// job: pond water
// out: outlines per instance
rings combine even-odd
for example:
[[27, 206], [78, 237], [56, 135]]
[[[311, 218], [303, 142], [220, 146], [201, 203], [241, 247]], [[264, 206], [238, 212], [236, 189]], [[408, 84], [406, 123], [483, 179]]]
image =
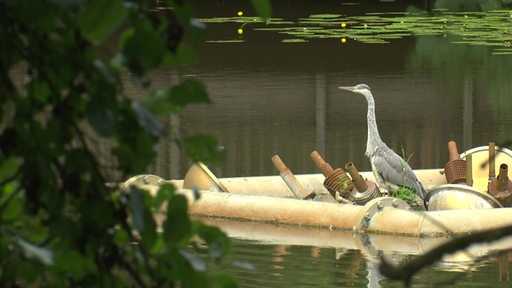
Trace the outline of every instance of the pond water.
[[[361, 170], [370, 170], [370, 165], [364, 154], [366, 143], [366, 101], [361, 95], [339, 90], [338, 86], [365, 83], [371, 87], [376, 103], [377, 121], [381, 137], [393, 149], [409, 157], [412, 168], [442, 168], [448, 160], [447, 141], [455, 140], [461, 152], [493, 141], [499, 144], [512, 140], [509, 134], [512, 83], [510, 76], [512, 65], [510, 26], [511, 12], [490, 16], [485, 14], [436, 12], [419, 14], [403, 14], [413, 8], [399, 1], [369, 5], [355, 3], [344, 5], [338, 1], [287, 1], [274, 3], [273, 24], [255, 22], [250, 6], [230, 1], [196, 2], [195, 13], [207, 24], [205, 42], [197, 49], [198, 63], [189, 68], [159, 71], [152, 77], [155, 86], [172, 84], [186, 77], [197, 77], [205, 83], [213, 105], [190, 105], [180, 118], [168, 119], [174, 134], [208, 133], [214, 135], [227, 152], [227, 161], [221, 164], [206, 163], [218, 177], [269, 175], [277, 173], [269, 159], [277, 153], [294, 173], [318, 173], [308, 155], [315, 149], [334, 166], [341, 167], [351, 160]], [[166, 178], [182, 178], [191, 163], [170, 140], [160, 145], [159, 159], [152, 172]], [[506, 27], [496, 31], [490, 25], [503, 22]], [[331, 32], [306, 34], [296, 33], [301, 30]], [[385, 26], [395, 32], [384, 35], [380, 30]], [[238, 10], [252, 17], [237, 18]], [[480, 23], [487, 17], [492, 24]]]
[[[416, 13], [431, 1], [417, 1], [417, 7], [408, 6], [408, 1], [384, 1], [372, 4], [331, 1], [273, 1], [273, 18], [268, 24], [257, 21], [248, 1], [195, 1], [195, 14], [207, 26], [205, 41], [197, 50], [198, 63], [190, 68], [159, 71], [152, 77], [155, 85], [167, 85], [187, 77], [197, 77], [205, 84], [213, 105], [194, 105], [186, 108], [182, 116], [168, 119], [173, 134], [212, 133], [227, 151], [227, 161], [221, 164], [207, 163], [217, 177], [277, 175], [270, 158], [277, 153], [294, 173], [319, 173], [308, 155], [315, 149], [334, 167], [342, 167], [351, 160], [361, 170], [370, 170], [370, 165], [365, 155], [367, 132], [365, 99], [357, 94], [341, 91], [336, 87], [366, 83], [371, 87], [376, 103], [376, 114], [381, 137], [393, 149], [411, 156], [409, 162], [413, 168], [441, 168], [448, 162], [447, 142], [455, 139], [461, 152], [493, 141], [500, 145], [512, 140], [509, 127], [512, 119], [512, 83], [511, 26], [512, 12], [433, 11], [426, 13]], [[395, 287], [401, 284], [375, 278], [376, 254], [368, 254], [363, 246], [347, 246], [273, 242], [251, 236], [238, 236], [234, 234], [232, 260], [249, 261], [254, 269], [227, 268], [235, 274], [241, 287]], [[509, 287], [511, 282], [501, 281], [496, 258], [491, 257], [468, 268], [470, 272], [440, 264], [422, 273], [415, 280], [415, 287], [433, 287], [445, 283], [445, 287]], [[182, 179], [191, 163], [170, 140], [160, 144], [158, 160], [151, 172], [167, 179]], [[409, 251], [405, 249], [398, 258], [406, 258]]]
[[[393, 264], [404, 263], [410, 258], [425, 252], [445, 241], [441, 238], [427, 238], [401, 237], [385, 235], [360, 235], [344, 231], [333, 231], [291, 226], [241, 222], [216, 219], [201, 219], [207, 223], [219, 226], [230, 235], [232, 242], [231, 252], [220, 265], [211, 263], [212, 271], [227, 272], [235, 276], [240, 287], [403, 287], [403, 283], [389, 280], [381, 276], [378, 270], [380, 258], [384, 257]], [[412, 287], [491, 287], [510, 287], [509, 275], [511, 254], [507, 251], [512, 245], [512, 237], [487, 245], [473, 246], [466, 251], [448, 255], [431, 267], [423, 270], [412, 279]]]

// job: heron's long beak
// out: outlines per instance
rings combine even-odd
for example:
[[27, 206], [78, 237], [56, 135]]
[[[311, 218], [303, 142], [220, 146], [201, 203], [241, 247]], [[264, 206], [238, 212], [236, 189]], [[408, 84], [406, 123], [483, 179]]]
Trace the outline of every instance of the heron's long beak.
[[355, 89], [355, 86], [339, 86], [338, 88], [343, 90], [352, 91], [352, 93]]

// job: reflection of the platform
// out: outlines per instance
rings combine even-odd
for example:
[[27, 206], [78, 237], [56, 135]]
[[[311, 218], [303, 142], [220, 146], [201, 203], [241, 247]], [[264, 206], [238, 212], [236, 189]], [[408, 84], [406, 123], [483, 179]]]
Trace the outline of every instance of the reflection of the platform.
[[[433, 237], [423, 238], [376, 234], [360, 234], [349, 231], [332, 230], [254, 222], [244, 222], [224, 219], [198, 218], [208, 224], [218, 226], [231, 238], [254, 240], [264, 244], [276, 244], [275, 260], [286, 255], [289, 246], [312, 246], [311, 254], [312, 258], [319, 253], [318, 248], [329, 247], [335, 248], [336, 254], [336, 259], [342, 258], [348, 250], [361, 250], [362, 259], [366, 262], [368, 287], [380, 287], [378, 282], [382, 277], [378, 270], [379, 261], [381, 256], [386, 257], [391, 263], [398, 264], [404, 261], [412, 255], [419, 255], [451, 239], [444, 237]], [[459, 251], [446, 256], [434, 266], [442, 271], [469, 271], [477, 269], [480, 261], [487, 256], [498, 256], [497, 262], [500, 273], [500, 281], [508, 281], [508, 250], [512, 249], [512, 236], [501, 240], [486, 244], [476, 244], [463, 251]], [[352, 263], [359, 267], [362, 263]]]

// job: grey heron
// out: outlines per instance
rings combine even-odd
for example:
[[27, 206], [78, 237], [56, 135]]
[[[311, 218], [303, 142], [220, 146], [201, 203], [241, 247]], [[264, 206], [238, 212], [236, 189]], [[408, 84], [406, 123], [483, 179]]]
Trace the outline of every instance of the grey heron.
[[367, 119], [368, 131], [366, 151], [366, 155], [370, 161], [373, 173], [379, 185], [391, 193], [395, 192], [401, 187], [406, 187], [415, 191], [423, 199], [426, 193], [423, 187], [416, 177], [412, 169], [406, 161], [386, 145], [381, 139], [378, 130], [375, 113], [375, 102], [369, 86], [365, 84], [361, 84], [354, 86], [341, 86], [337, 88], [361, 94], [367, 99]]

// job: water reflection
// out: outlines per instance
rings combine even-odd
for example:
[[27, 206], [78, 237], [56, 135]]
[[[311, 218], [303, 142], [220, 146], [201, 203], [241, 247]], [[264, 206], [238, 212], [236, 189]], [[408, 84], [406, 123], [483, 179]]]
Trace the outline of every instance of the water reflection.
[[[202, 218], [202, 220], [220, 227], [233, 239], [233, 248], [226, 262], [247, 261], [252, 262], [252, 269], [246, 269], [225, 264], [225, 268], [234, 274], [241, 287], [368, 287], [401, 287], [401, 283], [390, 281], [382, 277], [378, 270], [381, 256], [396, 264], [402, 263], [410, 257], [424, 253], [447, 240], [442, 238], [420, 238], [369, 234], [361, 235], [343, 231], [333, 231], [291, 226], [256, 223], [242, 223], [235, 221]], [[464, 251], [448, 255], [438, 263], [415, 276], [413, 280], [414, 287], [438, 287], [442, 285], [453, 287], [465, 287], [469, 283], [474, 286], [481, 287], [494, 283], [499, 287], [509, 287], [509, 263], [511, 254], [507, 251], [512, 248], [512, 237], [487, 245], [475, 245]]]

